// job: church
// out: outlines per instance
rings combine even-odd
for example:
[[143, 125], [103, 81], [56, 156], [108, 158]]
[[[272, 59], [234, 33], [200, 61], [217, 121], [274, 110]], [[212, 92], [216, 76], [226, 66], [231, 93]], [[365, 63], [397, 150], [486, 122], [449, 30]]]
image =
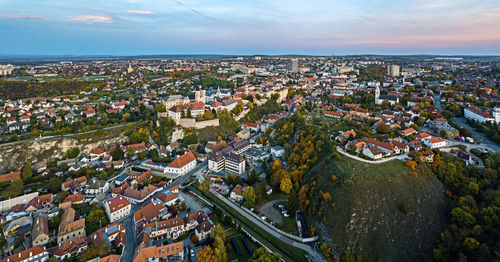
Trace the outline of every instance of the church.
[[377, 86], [375, 90], [375, 104], [380, 105], [385, 101], [383, 100], [387, 100], [390, 105], [393, 106], [397, 103], [399, 103], [399, 98], [395, 96], [387, 95], [382, 95], [381, 96], [379, 87]]

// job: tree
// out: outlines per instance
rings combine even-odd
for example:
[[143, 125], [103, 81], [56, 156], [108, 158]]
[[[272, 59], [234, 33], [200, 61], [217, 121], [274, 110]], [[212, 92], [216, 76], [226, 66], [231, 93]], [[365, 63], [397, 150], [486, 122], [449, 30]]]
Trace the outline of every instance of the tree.
[[55, 203], [61, 203], [69, 194], [70, 193], [64, 191], [60, 193], [55, 196], [54, 199]]
[[277, 252], [273, 254], [269, 253], [265, 247], [261, 247], [257, 249], [252, 256], [249, 261], [254, 262], [280, 262], [281, 260], [281, 255], [278, 253]]
[[32, 177], [32, 167], [30, 162], [28, 162], [22, 169], [22, 179], [24, 180], [28, 179]]
[[81, 258], [80, 256], [80, 261], [83, 262], [90, 260], [97, 257], [103, 257], [110, 253], [111, 251], [111, 246], [110, 246], [106, 244], [101, 244], [91, 243], [86, 251], [82, 253]]
[[75, 148], [70, 148], [66, 151], [64, 156], [62, 157], [65, 159], [70, 159], [78, 157], [78, 156], [80, 153], [80, 149], [77, 147], [73, 147]]
[[18, 179], [18, 180], [13, 181], [9, 186], [1, 192], [1, 193], [3, 200], [4, 200], [21, 195], [23, 193], [24, 189], [23, 185], [23, 181]]
[[280, 185], [280, 190], [286, 194], [289, 194], [291, 189], [292, 189], [292, 184], [291, 179], [287, 178], [283, 179], [282, 178]]
[[111, 153], [112, 159], [115, 161], [123, 159], [124, 153], [119, 146], [120, 145], [116, 145], [114, 149]]
[[210, 246], [206, 246], [206, 247], [200, 250], [199, 251], [197, 255], [197, 261], [202, 262], [220, 262], [216, 256], [215, 256], [214, 252]]
[[210, 237], [214, 239], [215, 239], [216, 236], [222, 237], [220, 238], [224, 241], [222, 242], [226, 242], [226, 237], [225, 232], [222, 226], [218, 223], [217, 223], [210, 234]]
[[56, 177], [54, 177], [50, 179], [48, 184], [48, 188], [51, 193], [56, 193], [60, 191], [61, 187], [61, 181]]
[[108, 218], [103, 208], [93, 208], [85, 219], [86, 227], [91, 230], [87, 230], [91, 232], [92, 232], [102, 227], [106, 226], [110, 223], [109, 222]]
[[469, 213], [465, 211], [461, 208], [459, 207], [455, 207], [457, 208], [452, 209], [451, 213], [452, 217], [452, 220], [463, 226], [470, 226], [475, 224], [476, 222], [476, 220], [474, 216]]
[[99, 176], [99, 179], [103, 180], [107, 180], [106, 179], [108, 176], [107, 172], [103, 171], [102, 170]]
[[213, 115], [212, 111], [210, 110], [205, 110], [204, 114], [204, 118], [207, 120], [208, 120], [212, 119]]
[[228, 260], [227, 253], [224, 241], [220, 236], [216, 236], [213, 245], [214, 250], [214, 254], [218, 259], [218, 261], [223, 262], [227, 262]]
[[162, 103], [160, 103], [155, 106], [156, 111], [160, 113], [165, 112], [166, 112], [166, 108], [164, 104]]
[[244, 197], [244, 201], [243, 206], [247, 208], [250, 208], [254, 206], [255, 204], [256, 197], [255, 192], [252, 186], [249, 186], [244, 189], [244, 194], [243, 192]]

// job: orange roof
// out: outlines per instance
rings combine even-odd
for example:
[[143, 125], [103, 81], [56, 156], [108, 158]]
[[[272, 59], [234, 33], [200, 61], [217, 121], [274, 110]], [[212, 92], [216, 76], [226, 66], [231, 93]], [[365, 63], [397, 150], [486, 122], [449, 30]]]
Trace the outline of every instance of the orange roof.
[[104, 148], [96, 148], [90, 151], [91, 154], [99, 155], [104, 153], [105, 152]]
[[180, 168], [186, 165], [191, 162], [196, 160], [194, 154], [190, 151], [187, 152], [181, 156], [180, 156], [173, 161], [167, 166], [169, 167]]
[[130, 205], [130, 202], [123, 197], [119, 196], [118, 196], [114, 198], [106, 201], [106, 203], [109, 207], [110, 213], [113, 213], [117, 211]]
[[432, 144], [437, 143], [445, 141], [445, 140], [440, 137], [433, 137], [429, 139]]
[[431, 135], [425, 132], [421, 133], [418, 134], [414, 136], [417, 138], [424, 139], [424, 138], [431, 137]]
[[3, 261], [9, 262], [13, 262], [22, 261], [30, 258], [31, 257], [39, 255], [45, 252], [48, 254], [48, 253], [45, 248], [46, 247], [40, 246], [36, 246], [22, 251], [18, 253], [12, 255], [2, 260]]
[[21, 172], [19, 171], [15, 171], [17, 172], [13, 172], [6, 174], [0, 175], [0, 182], [3, 182], [16, 180], [21, 179]]
[[63, 203], [67, 202], [71, 202], [74, 203], [83, 201], [85, 197], [83, 194], [71, 194], [73, 195], [69, 195], [64, 199]]

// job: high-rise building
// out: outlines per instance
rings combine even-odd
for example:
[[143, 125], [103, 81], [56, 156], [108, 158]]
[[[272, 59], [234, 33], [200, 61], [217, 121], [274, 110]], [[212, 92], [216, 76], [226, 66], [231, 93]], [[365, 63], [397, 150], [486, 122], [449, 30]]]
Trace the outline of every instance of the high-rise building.
[[395, 77], [399, 76], [400, 72], [400, 67], [397, 65], [392, 64], [387, 66], [387, 74], [393, 77]]
[[293, 58], [291, 59], [290, 60], [290, 66], [289, 71], [293, 73], [299, 72], [298, 71], [298, 59]]

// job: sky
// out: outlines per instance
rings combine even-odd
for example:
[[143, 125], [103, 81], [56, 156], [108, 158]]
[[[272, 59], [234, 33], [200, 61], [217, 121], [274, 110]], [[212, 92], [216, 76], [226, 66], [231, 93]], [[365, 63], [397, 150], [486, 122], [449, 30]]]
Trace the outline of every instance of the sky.
[[182, 0], [0, 0], [0, 55], [139, 55], [172, 54], [271, 55], [297, 54], [310, 55], [389, 54], [500, 55], [500, 0], [335, 0]]

